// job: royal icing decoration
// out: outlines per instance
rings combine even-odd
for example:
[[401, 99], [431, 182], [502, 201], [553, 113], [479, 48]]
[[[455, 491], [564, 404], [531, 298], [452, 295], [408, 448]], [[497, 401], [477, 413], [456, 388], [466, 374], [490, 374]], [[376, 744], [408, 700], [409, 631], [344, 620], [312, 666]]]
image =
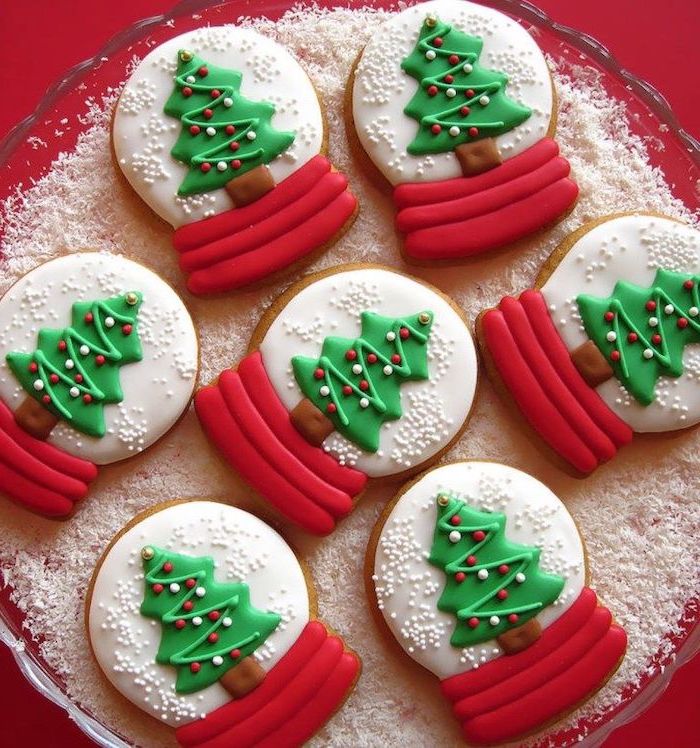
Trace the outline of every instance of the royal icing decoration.
[[221, 373], [217, 383], [198, 392], [194, 404], [205, 431], [235, 468], [286, 517], [314, 533], [330, 533], [338, 519], [348, 513], [369, 478], [387, 476], [418, 468], [447, 446], [460, 431], [471, 408], [476, 384], [477, 361], [469, 330], [458, 312], [436, 290], [405, 276], [381, 268], [369, 267], [328, 273], [307, 284], [286, 303], [266, 329], [258, 349], [240, 363], [237, 370]]
[[157, 719], [177, 729], [176, 737], [181, 745], [204, 746], [214, 741], [250, 748], [266, 740], [275, 745], [300, 745], [312, 736], [347, 697], [359, 672], [359, 660], [320, 621], [310, 620], [310, 598], [304, 573], [293, 552], [278, 534], [254, 516], [230, 505], [204, 501], [173, 503], [141, 515], [112, 542], [95, 573], [86, 605], [91, 648], [104, 674], [125, 697]]
[[686, 428], [700, 422], [700, 399], [698, 357], [700, 338], [698, 283], [700, 272], [700, 232], [670, 219], [643, 215], [628, 215], [595, 224], [575, 241], [539, 290], [526, 291], [517, 299], [504, 299], [497, 310], [490, 310], [481, 317], [480, 339], [519, 407], [544, 440], [581, 473], [587, 473], [614, 456], [619, 448], [630, 441], [633, 432], [660, 432]]
[[177, 420], [187, 406], [194, 387], [198, 364], [198, 340], [190, 317], [178, 295], [154, 273], [143, 266], [119, 256], [102, 253], [76, 253], [45, 263], [21, 278], [0, 301], [0, 397], [22, 425], [17, 411], [28, 398], [36, 402], [41, 412], [57, 421], [46, 436], [47, 442], [65, 452], [101, 465], [133, 456], [159, 439]]
[[512, 243], [553, 223], [572, 207], [579, 190], [569, 176], [570, 166], [552, 139], [555, 117], [552, 84], [544, 57], [527, 30], [497, 11], [460, 0], [435, 0], [406, 8], [389, 19], [369, 41], [358, 62], [352, 85], [353, 122], [363, 149], [393, 187], [397, 212], [396, 227], [405, 237], [404, 254], [419, 260], [458, 259]]
[[172, 239], [190, 291], [195, 294], [218, 293], [244, 287], [305, 258], [308, 254], [336, 240], [355, 215], [358, 203], [349, 191], [347, 178], [333, 167], [323, 153], [325, 138], [323, 115], [311, 80], [290, 53], [278, 44], [246, 28], [232, 25], [197, 29], [178, 36], [153, 49], [136, 68], [126, 84], [116, 108], [112, 138], [118, 163], [134, 190], [160, 216], [176, 229]]
[[388, 628], [407, 654], [438, 677], [469, 744], [491, 744], [509, 741], [539, 729], [599, 689], [617, 667], [627, 645], [624, 630], [612, 624], [610, 612], [598, 603], [594, 591], [585, 586], [585, 556], [575, 523], [560, 500], [539, 481], [513, 468], [491, 462], [453, 463], [427, 472], [398, 496], [375, 530], [376, 543], [369, 547], [375, 601]]

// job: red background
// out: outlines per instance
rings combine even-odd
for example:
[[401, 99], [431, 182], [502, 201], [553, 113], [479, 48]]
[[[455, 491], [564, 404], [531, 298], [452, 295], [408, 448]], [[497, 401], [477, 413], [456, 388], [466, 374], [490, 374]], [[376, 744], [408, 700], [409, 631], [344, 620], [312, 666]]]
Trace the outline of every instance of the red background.
[[[174, 0], [26, 0], [22, 2], [0, 1], [0, 48], [3, 62], [0, 66], [0, 90], [3, 94], [3, 105], [0, 109], [0, 138], [4, 137], [13, 126], [32, 111], [47, 88], [71, 66], [96, 53], [111, 36], [136, 20], [169, 10]], [[700, 4], [695, 0], [664, 0], [662, 10], [646, 10], [654, 5], [631, 0], [533, 0], [556, 21], [588, 33], [608, 47], [624, 67], [654, 85], [667, 98], [683, 128], [700, 138], [700, 111], [697, 96], [700, 67], [697, 40], [700, 29]], [[19, 744], [49, 748], [87, 748], [92, 745], [59, 709], [40, 697], [16, 670], [9, 651], [0, 646], [1, 693], [3, 708], [0, 748], [8, 748]], [[700, 657], [679, 671], [665, 695], [634, 724], [618, 729], [606, 743], [606, 748], [661, 746], [688, 748], [700, 744], [700, 719], [697, 708], [697, 686], [700, 681]]]

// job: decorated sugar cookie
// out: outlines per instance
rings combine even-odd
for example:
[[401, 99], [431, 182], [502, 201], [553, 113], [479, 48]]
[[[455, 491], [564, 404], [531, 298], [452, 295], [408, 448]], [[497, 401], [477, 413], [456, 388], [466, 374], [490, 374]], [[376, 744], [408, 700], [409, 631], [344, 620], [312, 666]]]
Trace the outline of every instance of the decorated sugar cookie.
[[533, 289], [523, 292], [518, 299], [507, 297], [496, 308], [481, 314], [477, 326], [481, 346], [494, 374], [547, 445], [579, 473], [587, 474], [614, 456], [619, 448], [630, 441], [634, 432], [669, 432], [693, 426], [700, 421], [700, 296], [700, 232], [668, 218], [646, 215], [624, 215], [590, 223], [569, 236], [548, 260]]
[[618, 667], [626, 648], [626, 635], [588, 586], [584, 548], [575, 524], [564, 505], [546, 486], [527, 474], [504, 465], [485, 462], [458, 462], [431, 470], [405, 488], [387, 508], [374, 529], [367, 556], [368, 591], [383, 629], [392, 636], [409, 656], [438, 677], [443, 695], [449, 700], [468, 744], [489, 745], [518, 739], [564, 715], [600, 688]]
[[170, 502], [139, 515], [113, 539], [95, 570], [86, 601], [86, 620], [92, 651], [108, 680], [131, 702], [176, 730], [176, 737], [181, 746], [299, 746], [315, 733], [343, 703], [359, 675], [360, 659], [316, 618], [313, 586], [286, 542], [261, 520], [238, 508], [208, 501]]
[[476, 387], [477, 365], [473, 341], [463, 316], [448, 298], [427, 284], [378, 266], [353, 264], [307, 277], [275, 302], [254, 332], [249, 355], [233, 369], [222, 372], [217, 382], [198, 391], [194, 406], [206, 433], [227, 460], [281, 515], [310, 532], [323, 535], [332, 531], [338, 519], [348, 514], [368, 481], [406, 474], [437, 458], [460, 435], [470, 411]]
[[387, 21], [368, 42], [351, 77], [353, 122], [361, 148], [393, 189], [398, 230], [405, 235], [405, 255], [419, 261], [454, 260], [510, 244], [557, 221], [572, 207], [579, 189], [569, 177], [569, 163], [560, 156], [555, 140], [556, 104], [551, 77], [543, 54], [525, 28], [497, 11], [462, 0], [435, 0], [410, 6]]
[[190, 402], [198, 368], [198, 341], [190, 316], [177, 294], [152, 271], [123, 257], [102, 253], [70, 254], [45, 263], [21, 278], [0, 301], [0, 436], [3, 446], [0, 461], [0, 492], [29, 509], [51, 517], [66, 517], [86, 494], [99, 465], [126, 459], [149, 447], [173, 426]]
[[275, 42], [251, 30], [232, 26], [200, 28], [175, 37], [153, 49], [141, 62], [127, 82], [116, 108], [112, 134], [116, 159], [127, 180], [148, 206], [175, 229], [173, 241], [191, 292], [198, 294], [216, 293], [248, 285], [301, 260], [310, 253], [332, 243], [353, 219], [357, 203], [347, 188], [347, 179], [335, 170], [325, 156], [326, 139], [321, 108], [311, 81], [291, 54]]

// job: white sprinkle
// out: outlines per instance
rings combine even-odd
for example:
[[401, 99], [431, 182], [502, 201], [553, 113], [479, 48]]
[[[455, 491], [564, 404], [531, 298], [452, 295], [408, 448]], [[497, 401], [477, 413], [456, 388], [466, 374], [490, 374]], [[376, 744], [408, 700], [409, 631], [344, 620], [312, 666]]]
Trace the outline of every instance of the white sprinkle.
[[192, 624], [195, 626], [200, 626], [202, 623], [202, 618], [199, 616], [195, 616], [192, 620]]
[[257, 135], [254, 131], [249, 131], [246, 135], [247, 139], [252, 141], [256, 139]]
[[175, 594], [179, 592], [180, 590], [180, 586], [177, 582], [173, 582], [169, 585], [169, 589], [171, 593]]
[[688, 315], [692, 317], [697, 317], [699, 312], [698, 307], [692, 306], [688, 311]]
[[616, 341], [617, 337], [617, 336], [615, 332], [613, 331], [609, 331], [606, 335], [606, 339], [610, 342]]
[[228, 167], [227, 163], [224, 161], [219, 161], [217, 164], [217, 170], [221, 171], [221, 172], [225, 171]]
[[40, 391], [44, 389], [44, 384], [42, 380], [38, 379], [34, 381], [33, 386], [35, 390]]
[[216, 129], [212, 126], [208, 126], [205, 131], [207, 135], [211, 137], [215, 135], [216, 135]]
[[192, 75], [190, 75], [185, 78], [186, 82], [190, 84], [195, 83], [196, 80], [194, 76]]
[[319, 392], [322, 397], [327, 397], [330, 393], [330, 389], [327, 385], [323, 385], [320, 389]]
[[522, 583], [526, 580], [526, 576], [523, 572], [518, 572], [515, 577], [515, 581], [518, 583]]
[[490, 102], [490, 100], [488, 96], [484, 95], [480, 97], [479, 102], [482, 106], [487, 106]]
[[460, 532], [456, 530], [452, 530], [449, 534], [448, 538], [449, 538], [450, 542], [455, 543], [459, 542], [461, 539], [461, 534]]
[[383, 373], [388, 376], [392, 374], [393, 372], [393, 366], [386, 364], [383, 369]]
[[673, 314], [675, 308], [674, 308], [673, 304], [667, 304], [664, 308], [664, 312], [668, 315]]
[[225, 107], [229, 108], [233, 105], [233, 101], [230, 97], [226, 97], [225, 99], [224, 97], [223, 103]]
[[222, 626], [227, 628], [231, 626], [232, 624], [232, 619], [229, 617], [224, 617], [222, 620]]
[[362, 372], [362, 366], [359, 364], [354, 364], [352, 368], [353, 373], [357, 375], [361, 374]]
[[386, 335], [386, 340], [390, 342], [393, 342], [396, 338], [396, 333], [392, 331], [388, 331]]
[[654, 355], [652, 350], [648, 348], [643, 351], [643, 357], [646, 359], [651, 359]]
[[436, 57], [436, 52], [433, 50], [428, 50], [425, 55], [426, 58], [431, 61], [435, 59]]
[[76, 398], [79, 396], [80, 392], [78, 388], [74, 386], [69, 391], [69, 395], [70, 393], [71, 397]]
[[90, 353], [90, 349], [88, 345], [84, 344], [80, 346], [79, 351], [81, 355], [86, 356]]
[[656, 327], [658, 324], [658, 319], [655, 317], [650, 317], [648, 321], [649, 326], [652, 327]]
[[106, 317], [104, 321], [105, 325], [107, 328], [111, 328], [115, 325], [115, 321], [113, 317], [109, 316], [107, 317]]
[[361, 397], [360, 404], [359, 402], [361, 408], [367, 408], [369, 405], [369, 401], [368, 399], [363, 397], [362, 399]]
[[217, 667], [223, 664], [223, 659], [221, 656], [217, 655], [212, 658], [212, 664]]
[[69, 358], [65, 361], [64, 365], [66, 369], [73, 369], [75, 364], [73, 360]]
[[197, 597], [201, 598], [205, 596], [206, 592], [205, 588], [200, 586], [196, 588], [195, 593]]
[[480, 580], [484, 580], [488, 578], [489, 574], [489, 573], [487, 569], [480, 569], [477, 574], [477, 575]]
[[500, 622], [500, 618], [495, 615], [490, 617], [489, 621], [490, 625], [495, 626], [497, 626]]
[[450, 98], [454, 98], [456, 95], [456, 90], [453, 88], [449, 88], [445, 91], [445, 95]]

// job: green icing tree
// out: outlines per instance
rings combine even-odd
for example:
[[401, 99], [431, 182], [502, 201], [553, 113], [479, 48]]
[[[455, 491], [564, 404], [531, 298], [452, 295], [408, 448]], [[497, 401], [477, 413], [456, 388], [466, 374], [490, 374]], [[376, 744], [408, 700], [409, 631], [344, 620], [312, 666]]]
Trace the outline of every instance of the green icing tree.
[[267, 164], [289, 147], [295, 139], [295, 133], [275, 130], [270, 123], [276, 109], [271, 103], [250, 101], [240, 94], [242, 76], [240, 72], [209, 65], [190, 51], [179, 50], [175, 80], [175, 90], [164, 105], [165, 114], [181, 120], [182, 126], [181, 133], [171, 151], [172, 156], [189, 167], [189, 171], [179, 188], [178, 194], [186, 196], [222, 188], [227, 182], [259, 166]]
[[194, 557], [180, 554], [147, 545], [141, 552], [145, 577], [145, 591], [140, 613], [144, 616], [161, 621], [161, 639], [156, 657], [158, 663], [171, 665], [177, 668], [176, 692], [191, 693], [207, 687], [219, 680], [262, 645], [280, 623], [281, 617], [277, 613], [260, 611], [251, 605], [248, 585], [242, 582], [221, 583], [214, 580], [214, 563], [212, 557]]
[[506, 516], [500, 513], [477, 510], [455, 497], [442, 494], [436, 500], [437, 518], [429, 562], [446, 573], [446, 585], [437, 604], [439, 610], [455, 614], [457, 623], [450, 641], [454, 647], [462, 648], [493, 639], [511, 629], [522, 625], [559, 597], [564, 585], [564, 578], [543, 572], [539, 569], [540, 549], [510, 542], [505, 536]]
[[433, 322], [433, 313], [426, 311], [404, 318], [389, 318], [370, 312], [361, 313], [361, 336], [355, 340], [330, 336], [324, 340], [321, 357], [317, 359], [297, 356], [292, 359], [294, 375], [302, 391], [310, 401], [330, 419], [337, 431], [366, 451], [376, 452], [379, 446], [379, 431], [384, 422], [397, 419], [402, 416], [400, 386], [406, 380], [423, 380], [428, 378], [427, 342]]
[[402, 69], [419, 82], [418, 89], [404, 110], [405, 114], [417, 120], [419, 124], [418, 132], [407, 149], [410, 154], [419, 155], [447, 152], [462, 144], [506, 133], [530, 117], [530, 109], [510, 99], [504, 92], [509, 78], [503, 73], [483, 68], [478, 61], [484, 44], [480, 38], [466, 34], [439, 20], [429, 16], [422, 26], [416, 47], [402, 62]]
[[698, 283], [700, 276], [658, 269], [652, 287], [646, 288], [622, 281], [616, 284], [610, 297], [600, 298], [584, 294], [577, 296], [577, 302], [586, 333], [609, 363], [615, 375], [630, 394], [642, 404], [647, 405], [654, 401], [656, 382], [659, 376], [678, 377], [683, 373], [683, 349], [687, 344], [700, 342], [700, 328]]
[[105, 433], [104, 405], [123, 401], [123, 394], [119, 378], [119, 367], [142, 360], [142, 352], [137, 330], [137, 316], [142, 300], [141, 293], [130, 292], [104, 300], [73, 303], [71, 326], [63, 329], [40, 329], [38, 336], [38, 347], [34, 353], [10, 352], [6, 357], [8, 365], [26, 392], [56, 417], [64, 420], [77, 430], [91, 436], [102, 437]]

